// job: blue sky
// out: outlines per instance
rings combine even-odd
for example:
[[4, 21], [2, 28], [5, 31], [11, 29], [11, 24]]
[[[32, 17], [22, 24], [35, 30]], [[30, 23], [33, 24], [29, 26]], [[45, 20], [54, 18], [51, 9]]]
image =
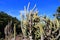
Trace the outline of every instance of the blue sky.
[[38, 15], [46, 15], [50, 17], [51, 18], [53, 18], [52, 13], [53, 15], [56, 11], [56, 10], [60, 5], [60, 0], [0, 0], [0, 11], [3, 11], [14, 17], [18, 17], [16, 18], [20, 19], [20, 12], [19, 14], [20, 10], [24, 10], [24, 6], [28, 6], [29, 1], [30, 3], [30, 8], [31, 10], [36, 3], [36, 7], [39, 11]]

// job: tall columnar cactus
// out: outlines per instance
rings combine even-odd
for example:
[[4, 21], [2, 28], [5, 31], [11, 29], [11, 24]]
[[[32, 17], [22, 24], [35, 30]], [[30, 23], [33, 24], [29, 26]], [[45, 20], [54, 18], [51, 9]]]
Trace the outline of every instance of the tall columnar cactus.
[[27, 29], [27, 24], [28, 26], [27, 20], [24, 20], [24, 18], [22, 14], [21, 15], [21, 27], [24, 38], [27, 37], [26, 31]]
[[14, 24], [14, 40], [16, 40], [16, 24]]
[[27, 30], [28, 22], [29, 21], [25, 20], [23, 22], [23, 33], [24, 37], [27, 37]]

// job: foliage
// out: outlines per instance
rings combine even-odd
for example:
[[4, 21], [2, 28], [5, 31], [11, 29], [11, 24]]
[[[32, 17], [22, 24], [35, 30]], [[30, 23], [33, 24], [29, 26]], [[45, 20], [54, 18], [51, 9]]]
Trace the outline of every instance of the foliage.
[[[12, 20], [13, 22], [12, 26], [15, 24], [13, 23], [17, 23], [17, 29], [19, 24], [20, 26], [20, 21], [15, 17], [13, 17], [2, 11], [0, 11], [0, 31], [2, 34], [1, 33], [0, 37], [4, 37], [4, 29], [7, 24], [8, 24], [8, 22]], [[20, 33], [21, 31], [19, 27]], [[18, 32], [18, 29], [17, 30]]]
[[59, 20], [60, 20], [60, 5], [57, 10], [57, 13], [53, 15]]

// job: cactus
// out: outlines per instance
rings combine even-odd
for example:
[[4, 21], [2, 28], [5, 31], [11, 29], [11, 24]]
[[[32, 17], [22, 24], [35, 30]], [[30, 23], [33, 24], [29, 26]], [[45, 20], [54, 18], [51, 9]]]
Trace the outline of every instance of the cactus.
[[[39, 18], [38, 13], [39, 12], [35, 11], [34, 10], [36, 6], [36, 4], [33, 9], [29, 11], [28, 9], [29, 9], [30, 2], [26, 11], [26, 6], [25, 9], [26, 14], [25, 17], [27, 18], [24, 18], [21, 14], [21, 19], [22, 17], [21, 22], [21, 27], [23, 35], [23, 36], [29, 36], [30, 40], [32, 40], [32, 36], [34, 40], [44, 40], [45, 38], [45, 37], [49, 40], [55, 40], [56, 38], [56, 36], [55, 38], [53, 34], [57, 35], [55, 34], [57, 33], [54, 33], [58, 30], [59, 30], [60, 25], [58, 20], [56, 18], [54, 22], [54, 20], [51, 20], [45, 16], [46, 17], [40, 17]], [[54, 29], [53, 31], [51, 30]], [[28, 30], [30, 31], [27, 31]], [[27, 34], [28, 32], [28, 35]], [[58, 37], [59, 36], [57, 36], [57, 37]]]
[[14, 40], [16, 40], [16, 24], [14, 24]]

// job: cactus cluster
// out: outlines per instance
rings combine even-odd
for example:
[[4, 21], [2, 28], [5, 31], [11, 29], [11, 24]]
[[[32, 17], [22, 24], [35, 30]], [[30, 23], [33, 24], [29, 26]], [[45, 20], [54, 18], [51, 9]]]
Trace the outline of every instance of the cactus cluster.
[[[25, 14], [26, 18], [25, 17], [23, 21], [23, 16], [21, 15], [22, 20], [21, 21], [21, 25], [23, 36], [27, 37], [31, 36], [33, 40], [60, 40], [59, 35], [60, 37], [60, 26], [59, 22], [60, 24], [60, 19], [59, 21], [56, 17], [54, 20], [52, 20], [45, 16], [43, 17], [44, 16], [40, 16], [42, 17], [38, 16], [38, 11], [36, 10], [37, 11], [32, 10], [27, 12], [25, 9], [26, 13], [26, 16]], [[34, 6], [33, 10], [35, 8]]]

